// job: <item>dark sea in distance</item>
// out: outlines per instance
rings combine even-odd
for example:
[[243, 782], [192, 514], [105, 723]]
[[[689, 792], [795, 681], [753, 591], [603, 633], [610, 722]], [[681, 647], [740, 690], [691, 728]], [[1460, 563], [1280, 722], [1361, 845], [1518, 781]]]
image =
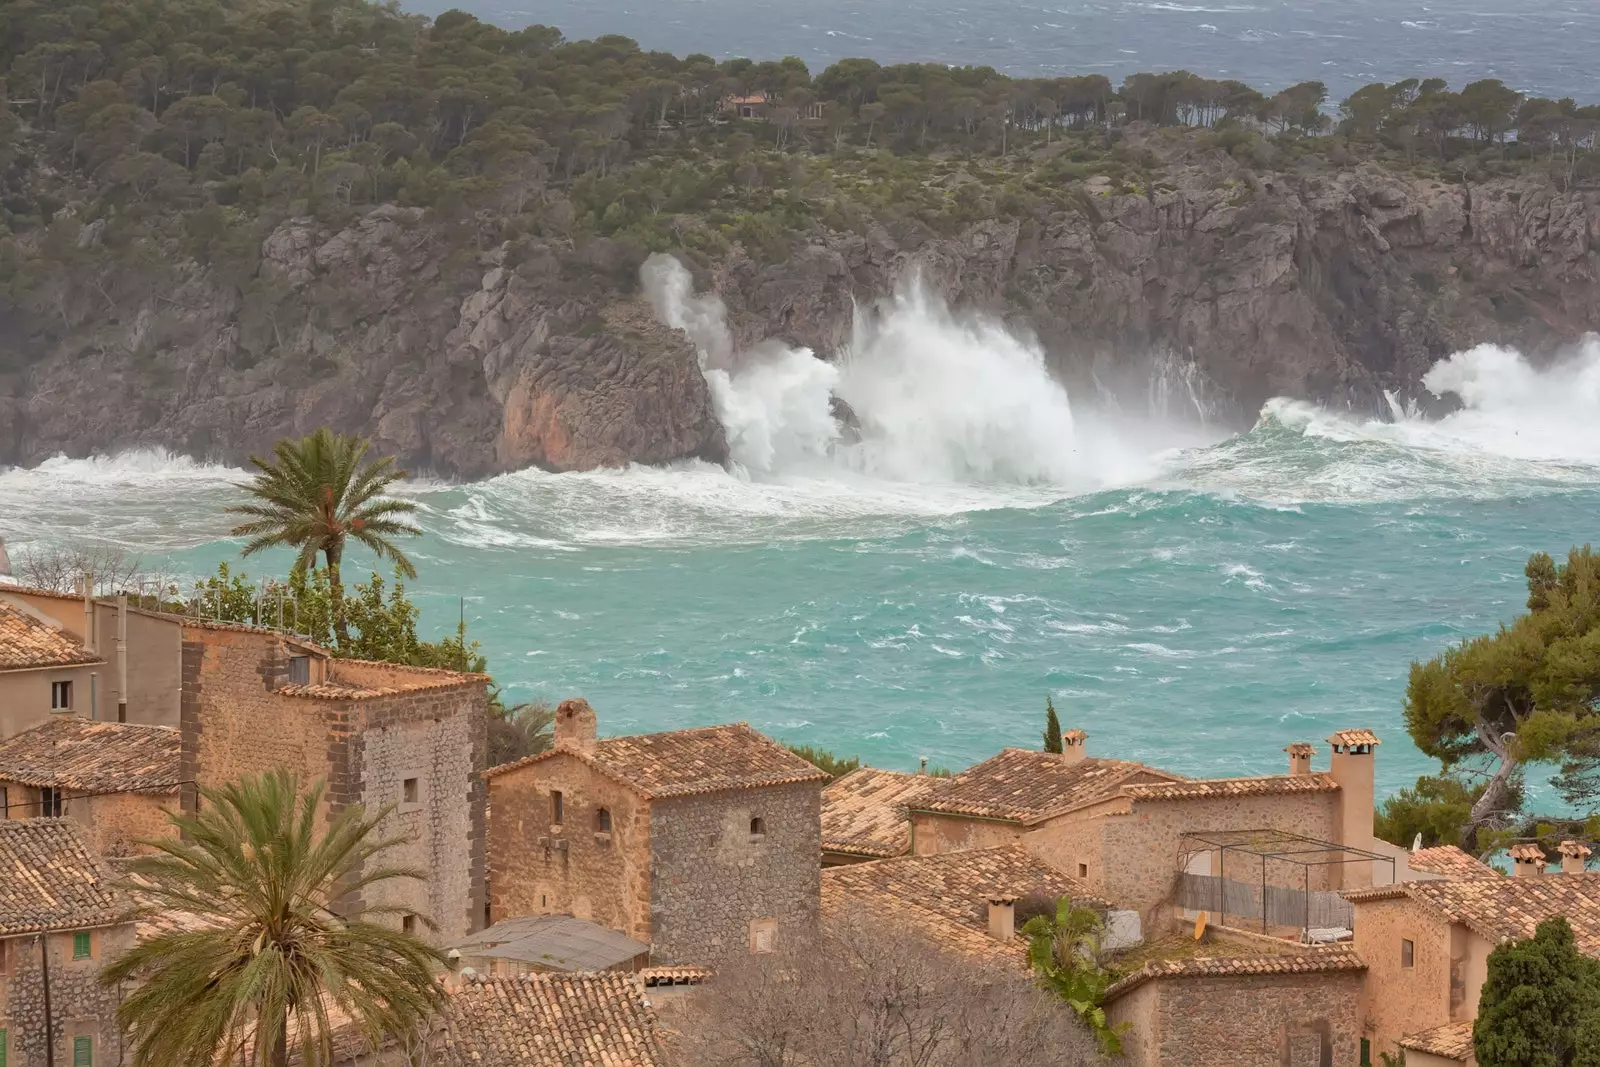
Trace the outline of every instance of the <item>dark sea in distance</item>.
[[1237, 79], [1265, 90], [1320, 78], [1337, 100], [1368, 82], [1442, 76], [1456, 86], [1491, 76], [1527, 94], [1600, 100], [1600, 81], [1594, 71], [1600, 40], [1600, 3], [1595, 0], [1177, 0], [933, 0], [874, 3], [853, 0], [408, 0], [407, 9], [433, 15], [456, 6], [509, 29], [537, 23], [558, 26], [570, 40], [624, 33], [652, 50], [762, 59], [798, 55], [816, 72], [841, 58], [864, 56], [884, 62], [934, 61], [954, 65], [987, 65], [1019, 77], [1102, 72], [1115, 83], [1131, 72], [1186, 69], [1208, 77]]

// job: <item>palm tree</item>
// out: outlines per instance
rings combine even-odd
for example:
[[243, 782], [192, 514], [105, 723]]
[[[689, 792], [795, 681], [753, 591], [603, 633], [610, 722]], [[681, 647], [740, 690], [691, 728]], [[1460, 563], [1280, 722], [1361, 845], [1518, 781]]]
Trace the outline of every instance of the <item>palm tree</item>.
[[1063, 896], [1049, 909], [1028, 919], [1021, 928], [1021, 933], [1028, 938], [1028, 957], [1042, 987], [1065, 1001], [1089, 1029], [1106, 1055], [1121, 1053], [1121, 1027], [1110, 1024], [1103, 1006], [1103, 998], [1113, 979], [1101, 963], [1101, 946], [1105, 922], [1096, 910], [1074, 904], [1070, 897]]
[[[159, 851], [132, 861], [125, 887], [143, 902], [143, 914], [183, 917], [182, 928], [149, 938], [102, 970], [101, 980], [106, 986], [133, 979], [140, 983], [118, 1007], [117, 1020], [132, 1035], [134, 1067], [191, 1067], [195, 1064], [231, 1063], [249, 1046], [256, 1066], [284, 1067], [293, 1042], [307, 1067], [327, 1066], [333, 1058], [330, 1009], [339, 1009], [375, 1044], [383, 1036], [416, 1036], [441, 996], [432, 975], [444, 957], [411, 934], [365, 920], [343, 918], [333, 910], [340, 898], [395, 879], [423, 877], [422, 872], [386, 865], [380, 857], [404, 838], [379, 838], [377, 828], [393, 807], [369, 815], [356, 805], [330, 816], [325, 832], [317, 832], [323, 791], [320, 782], [300, 796], [297, 779], [281, 770], [215, 790], [201, 790], [206, 802], [199, 814], [168, 816], [183, 836], [144, 842]], [[368, 906], [364, 915], [395, 913], [398, 909]]]
[[349, 644], [339, 567], [347, 538], [353, 538], [391, 562], [410, 579], [417, 575], [414, 566], [390, 537], [420, 535], [419, 528], [396, 517], [416, 511], [414, 502], [380, 497], [394, 483], [409, 473], [394, 467], [393, 456], [362, 463], [370, 445], [367, 440], [319, 429], [304, 438], [280, 440], [274, 447], [274, 461], [250, 457], [258, 472], [246, 489], [256, 500], [227, 509], [250, 520], [235, 527], [232, 535], [252, 537], [241, 554], [247, 556], [271, 547], [286, 546], [298, 549], [297, 568], [310, 569], [320, 552], [326, 560], [334, 611], [334, 629], [341, 647]]

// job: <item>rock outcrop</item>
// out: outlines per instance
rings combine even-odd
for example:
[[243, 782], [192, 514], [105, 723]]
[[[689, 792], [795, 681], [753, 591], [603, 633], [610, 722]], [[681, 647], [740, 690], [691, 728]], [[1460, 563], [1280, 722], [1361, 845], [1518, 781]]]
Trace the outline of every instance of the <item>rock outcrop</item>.
[[[1283, 395], [1380, 412], [1385, 390], [1415, 396], [1426, 368], [1454, 350], [1490, 341], [1546, 356], [1600, 328], [1600, 191], [1561, 191], [1536, 176], [1456, 185], [1367, 165], [1338, 172], [1323, 167], [1265, 177], [1179, 170], [1150, 192], [1121, 194], [1096, 181], [1080, 186], [1076, 209], [1040, 217], [987, 219], [952, 235], [910, 226], [857, 233], [818, 229], [802, 236], [785, 262], [760, 263], [740, 250], [694, 266], [698, 282], [723, 296], [737, 345], [773, 337], [830, 356], [848, 338], [855, 305], [884, 296], [913, 269], [955, 306], [977, 308], [1034, 334], [1059, 374], [1144, 390], [1154, 360], [1186, 367], [1223, 415], [1246, 426], [1266, 398]], [[152, 445], [236, 463], [282, 436], [324, 424], [368, 435], [411, 467], [466, 478], [533, 465], [559, 470], [725, 456], [724, 435], [687, 338], [658, 324], [637, 287], [641, 251], [603, 240], [507, 246], [487, 253], [453, 253], [418, 213], [386, 205], [337, 230], [308, 219], [284, 220], [263, 241], [257, 278], [244, 287], [190, 264], [177, 287], [138, 305], [87, 314], [66, 329], [15, 317], [0, 328], [14, 371], [0, 374], [0, 465]]]

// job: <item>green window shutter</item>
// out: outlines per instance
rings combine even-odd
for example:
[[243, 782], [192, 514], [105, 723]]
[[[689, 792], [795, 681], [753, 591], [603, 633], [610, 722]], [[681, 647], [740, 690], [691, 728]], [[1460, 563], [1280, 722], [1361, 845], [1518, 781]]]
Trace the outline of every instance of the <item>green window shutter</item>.
[[91, 932], [84, 931], [73, 933], [73, 959], [85, 959], [91, 957]]
[[8, 1043], [8, 1030], [4, 1028], [0, 1028], [0, 1067], [6, 1067], [7, 1063]]
[[[1370, 1040], [1364, 1037], [1360, 1039], [1360, 1061], [1361, 1067], [1371, 1067], [1371, 1051]], [[4, 1063], [0, 1063], [0, 1067], [4, 1067]]]
[[88, 1036], [74, 1037], [73, 1050], [73, 1067], [93, 1067], [93, 1038]]

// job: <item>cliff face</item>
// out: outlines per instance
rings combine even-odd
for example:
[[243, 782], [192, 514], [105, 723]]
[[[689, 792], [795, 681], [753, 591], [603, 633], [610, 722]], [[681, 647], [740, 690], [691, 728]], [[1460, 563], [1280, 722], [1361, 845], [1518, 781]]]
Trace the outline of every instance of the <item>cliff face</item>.
[[[1142, 388], [1154, 356], [1190, 366], [1223, 416], [1246, 426], [1263, 400], [1278, 394], [1381, 412], [1383, 389], [1413, 395], [1431, 362], [1474, 343], [1497, 342], [1546, 355], [1600, 327], [1600, 191], [1563, 192], [1534, 177], [1456, 186], [1367, 166], [1221, 181], [1198, 170], [1175, 174], [1147, 195], [1120, 194], [1090, 180], [1075, 210], [1038, 218], [985, 220], [951, 236], [920, 229], [809, 232], [785, 262], [761, 264], [740, 251], [696, 267], [697, 281], [723, 296], [738, 345], [772, 337], [830, 355], [848, 338], [854, 305], [885, 295], [912, 268], [954, 305], [999, 314], [1037, 337], [1057, 373]], [[0, 372], [0, 464], [32, 464], [59, 452], [78, 455], [155, 445], [232, 462], [320, 424], [365, 434], [413, 467], [466, 478], [533, 465], [560, 470], [726, 455], [726, 443], [690, 344], [656, 322], [636, 283], [642, 252], [602, 241], [453, 255], [417, 214], [387, 205], [338, 230], [302, 218], [281, 222], [262, 243], [258, 281], [245, 291], [201, 266], [183, 266], [178, 285], [129, 309], [111, 302], [64, 325], [39, 312], [0, 323], [13, 372]], [[99, 239], [91, 224], [78, 241]]]

